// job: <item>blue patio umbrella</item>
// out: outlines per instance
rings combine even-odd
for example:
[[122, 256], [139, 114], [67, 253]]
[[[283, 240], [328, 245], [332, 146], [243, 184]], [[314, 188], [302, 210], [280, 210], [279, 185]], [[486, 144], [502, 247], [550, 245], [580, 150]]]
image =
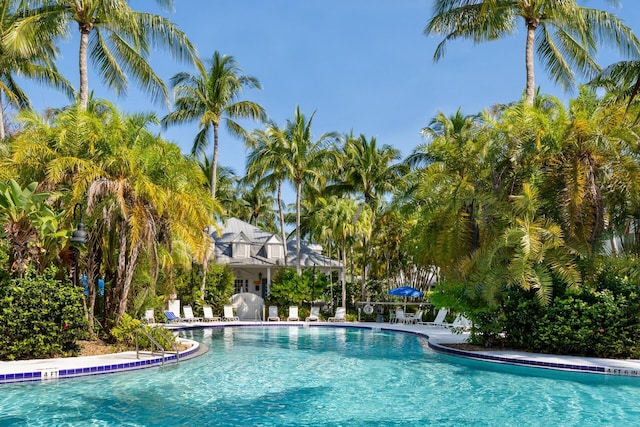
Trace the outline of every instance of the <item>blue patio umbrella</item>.
[[397, 296], [410, 297], [423, 297], [424, 293], [419, 290], [409, 286], [404, 286], [395, 288], [388, 291], [389, 295]]

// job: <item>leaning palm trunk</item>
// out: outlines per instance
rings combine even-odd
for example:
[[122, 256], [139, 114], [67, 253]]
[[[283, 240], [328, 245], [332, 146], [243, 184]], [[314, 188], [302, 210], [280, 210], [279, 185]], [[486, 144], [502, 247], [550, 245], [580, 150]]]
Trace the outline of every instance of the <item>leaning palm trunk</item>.
[[119, 240], [120, 244], [118, 258], [118, 262], [114, 287], [113, 287], [111, 303], [107, 314], [112, 324], [108, 325], [108, 329], [118, 323], [126, 311], [128, 300], [128, 295], [130, 290], [136, 263], [142, 242], [138, 242], [128, 251], [129, 242], [127, 230], [127, 222], [124, 218], [120, 220], [119, 229]]
[[341, 274], [342, 290], [341, 288], [342, 294], [342, 306], [346, 311], [346, 299], [347, 295], [346, 286], [346, 278], [345, 269], [347, 261], [346, 239], [342, 239], [342, 269]]
[[2, 103], [2, 94], [0, 91], [0, 141], [4, 141], [6, 136], [5, 134], [4, 115]]
[[282, 182], [280, 181], [277, 186], [278, 187], [277, 191], [278, 205], [280, 222], [282, 242], [283, 246], [284, 262], [285, 267], [287, 264], [287, 249], [286, 236], [285, 225], [283, 204], [282, 197]]
[[300, 229], [301, 221], [300, 213], [301, 209], [301, 201], [302, 183], [303, 182], [299, 181], [296, 186], [296, 267], [297, 275], [301, 277], [302, 271], [301, 266], [300, 247], [300, 243], [301, 233]]
[[214, 142], [213, 147], [212, 165], [211, 178], [211, 194], [214, 200], [216, 196], [217, 182], [217, 176], [218, 154], [219, 149], [218, 144], [218, 124], [214, 122], [213, 127]]

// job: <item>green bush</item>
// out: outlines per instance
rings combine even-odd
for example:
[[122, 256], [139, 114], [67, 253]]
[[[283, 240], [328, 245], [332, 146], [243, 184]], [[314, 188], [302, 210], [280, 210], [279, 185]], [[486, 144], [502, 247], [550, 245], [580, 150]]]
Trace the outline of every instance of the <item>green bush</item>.
[[[137, 339], [139, 349], [143, 349], [150, 350], [154, 349], [154, 345], [147, 335], [151, 336], [160, 346], [166, 350], [174, 349], [176, 341], [174, 336], [168, 331], [161, 327], [152, 327], [147, 325], [143, 325], [141, 321], [133, 318], [129, 315], [125, 313], [117, 325], [111, 330], [111, 334], [115, 341], [120, 351], [135, 349]], [[142, 329], [146, 333], [141, 333]]]
[[82, 303], [82, 289], [74, 286], [67, 280], [61, 281], [56, 279], [56, 269], [51, 267], [42, 274], [37, 274], [31, 267], [22, 278], [3, 280], [0, 284], [0, 359], [7, 360], [45, 358], [57, 356], [72, 356], [79, 354], [78, 340], [87, 338], [87, 326]]
[[[555, 289], [556, 295], [548, 306], [542, 306], [531, 293], [520, 291], [511, 291], [506, 299], [500, 316], [498, 311], [494, 311], [494, 318], [500, 318], [496, 323], [501, 329], [501, 345], [534, 352], [576, 355], [610, 358], [640, 358], [640, 304], [639, 279], [636, 271], [637, 259], [624, 258], [609, 258], [596, 268], [580, 291], [572, 291], [561, 288]], [[482, 336], [477, 336], [476, 343], [491, 344]], [[481, 328], [491, 323], [481, 319], [475, 325]]]

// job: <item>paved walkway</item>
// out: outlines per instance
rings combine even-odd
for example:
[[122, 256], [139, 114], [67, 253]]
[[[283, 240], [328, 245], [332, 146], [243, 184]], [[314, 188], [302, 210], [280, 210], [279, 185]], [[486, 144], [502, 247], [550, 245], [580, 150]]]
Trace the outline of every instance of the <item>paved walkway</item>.
[[[491, 362], [543, 368], [616, 375], [640, 376], [640, 360], [620, 360], [567, 356], [560, 356], [512, 351], [482, 351], [472, 352], [446, 347], [446, 344], [463, 343], [468, 337], [468, 333], [457, 334], [446, 328], [428, 326], [380, 323], [274, 322], [243, 322], [192, 323], [169, 325], [172, 329], [200, 328], [204, 326], [222, 327], [242, 325], [249, 326], [280, 326], [284, 325], [335, 326], [347, 326], [374, 329], [402, 331], [428, 337], [430, 347], [437, 351], [464, 357]], [[176, 362], [176, 353], [166, 353], [164, 357], [158, 353], [128, 351], [122, 353], [81, 357], [29, 360], [24, 361], [0, 362], [0, 383], [23, 381], [33, 381], [101, 374], [146, 368]], [[206, 350], [199, 344], [193, 341], [185, 340], [191, 347], [180, 353], [180, 360], [195, 357]]]

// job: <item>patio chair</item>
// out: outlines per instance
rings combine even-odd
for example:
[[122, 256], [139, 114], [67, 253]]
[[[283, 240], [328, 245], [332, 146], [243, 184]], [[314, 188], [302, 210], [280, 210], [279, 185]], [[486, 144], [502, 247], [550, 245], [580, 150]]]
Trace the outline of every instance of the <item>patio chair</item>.
[[445, 308], [441, 308], [438, 312], [433, 322], [417, 322], [420, 324], [428, 326], [442, 327], [447, 328], [451, 326], [451, 324], [445, 322], [445, 318], [448, 313], [448, 309]]
[[451, 325], [451, 327], [465, 331], [469, 331], [470, 330], [472, 326], [472, 322], [463, 315], [462, 314], [458, 314]]
[[395, 312], [394, 323], [406, 323], [407, 319], [407, 317], [403, 309], [401, 308], [397, 308]]
[[320, 307], [316, 306], [312, 306], [314, 307], [311, 307], [310, 314], [309, 316], [305, 318], [305, 321], [319, 321], [319, 315]]
[[222, 320], [220, 319], [222, 318], [213, 315], [212, 307], [208, 306], [204, 306], [203, 309], [203, 313], [204, 315], [203, 320], [207, 322], [218, 321]]
[[164, 313], [166, 319], [168, 324], [172, 323], [173, 322], [178, 323], [183, 321], [183, 319], [177, 316], [174, 312], [169, 310], [165, 310]]
[[150, 309], [146, 309], [144, 316], [142, 320], [145, 323], [150, 324], [155, 323], [155, 318], [154, 309], [152, 308]]
[[299, 321], [298, 308], [297, 306], [290, 306], [289, 309], [289, 315], [287, 319], [289, 321]]
[[233, 310], [233, 306], [229, 305], [225, 305], [223, 311], [223, 320], [226, 321], [239, 321], [239, 317], [234, 315]]
[[404, 323], [409, 324], [417, 324], [417, 323], [422, 321], [422, 317], [424, 310], [420, 308], [417, 312], [411, 315], [405, 315], [405, 319]]
[[191, 306], [185, 305], [183, 308], [184, 320], [188, 322], [199, 322], [203, 321], [201, 317], [195, 317]]
[[278, 315], [278, 307], [276, 306], [269, 306], [269, 311], [267, 319], [267, 321], [279, 321], [281, 320], [279, 316]]
[[346, 309], [342, 307], [338, 307], [336, 310], [335, 316], [327, 318], [329, 322], [345, 322], [346, 320]]

